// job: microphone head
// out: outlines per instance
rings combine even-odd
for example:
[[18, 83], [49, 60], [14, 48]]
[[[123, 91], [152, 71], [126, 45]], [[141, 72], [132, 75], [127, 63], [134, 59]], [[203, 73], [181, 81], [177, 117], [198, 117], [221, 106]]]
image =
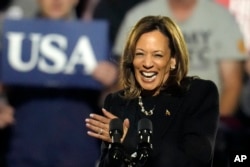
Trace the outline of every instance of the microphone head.
[[120, 133], [121, 137], [123, 134], [123, 121], [122, 120], [118, 118], [115, 118], [111, 120], [109, 124], [109, 131], [111, 136], [114, 132], [118, 133], [116, 132]]
[[146, 118], [143, 118], [139, 120], [138, 125], [138, 130], [139, 132], [143, 130], [147, 130], [151, 132], [152, 133], [153, 132], [153, 128], [151, 120], [150, 120]]

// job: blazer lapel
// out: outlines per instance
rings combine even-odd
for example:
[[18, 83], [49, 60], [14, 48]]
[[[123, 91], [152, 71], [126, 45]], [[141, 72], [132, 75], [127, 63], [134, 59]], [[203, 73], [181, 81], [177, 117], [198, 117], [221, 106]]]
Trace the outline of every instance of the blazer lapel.
[[157, 118], [157, 122], [155, 122], [155, 128], [153, 129], [159, 128], [159, 137], [163, 136], [168, 130], [171, 124], [174, 120], [176, 116], [179, 111], [182, 101], [183, 101], [182, 98], [178, 97], [176, 97], [168, 95], [163, 95], [164, 97], [160, 99], [158, 104], [160, 104], [158, 110], [160, 112], [156, 113], [155, 112]]

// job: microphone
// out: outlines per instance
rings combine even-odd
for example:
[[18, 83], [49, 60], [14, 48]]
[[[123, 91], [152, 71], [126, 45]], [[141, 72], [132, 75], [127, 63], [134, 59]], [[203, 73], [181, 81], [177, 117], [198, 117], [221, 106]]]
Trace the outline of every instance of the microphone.
[[138, 161], [143, 164], [145, 163], [147, 159], [151, 154], [153, 150], [153, 146], [151, 142], [151, 140], [153, 132], [153, 128], [151, 120], [147, 119], [148, 118], [144, 118], [140, 120], [139, 119], [138, 126], [138, 134], [139, 140], [137, 148], [138, 152]]
[[118, 118], [115, 118], [111, 120], [109, 126], [109, 134], [112, 140], [112, 142], [109, 146], [110, 152], [110, 158], [116, 160], [122, 160], [124, 154], [123, 151], [121, 141], [121, 139], [123, 135], [123, 124], [122, 120]]

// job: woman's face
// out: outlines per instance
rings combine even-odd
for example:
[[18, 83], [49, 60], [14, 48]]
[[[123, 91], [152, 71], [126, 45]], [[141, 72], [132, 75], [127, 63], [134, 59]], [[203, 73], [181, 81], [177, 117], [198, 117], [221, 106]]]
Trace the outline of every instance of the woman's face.
[[146, 90], [151, 91], [158, 90], [159, 87], [168, 79], [170, 70], [170, 64], [172, 67], [176, 65], [175, 59], [170, 56], [171, 51], [169, 47], [169, 41], [167, 37], [163, 35], [160, 31], [154, 30], [156, 31], [153, 31], [142, 34], [138, 41], [136, 45], [134, 58], [133, 63], [133, 65], [135, 73], [135, 77], [138, 82], [143, 89]]

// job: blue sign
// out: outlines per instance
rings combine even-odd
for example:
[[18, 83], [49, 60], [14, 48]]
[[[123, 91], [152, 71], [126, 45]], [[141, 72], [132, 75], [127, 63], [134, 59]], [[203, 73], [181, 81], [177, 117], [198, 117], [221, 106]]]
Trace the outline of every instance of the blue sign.
[[97, 81], [91, 77], [91, 74], [97, 65], [99, 61], [107, 60], [108, 50], [108, 23], [104, 21], [82, 22], [84, 21], [65, 21], [39, 20], [35, 19], [33, 20], [5, 20], [3, 30], [3, 38], [1, 68], [1, 79], [4, 84], [19, 85], [51, 86], [62, 87], [82, 87], [99, 89], [103, 86]]

